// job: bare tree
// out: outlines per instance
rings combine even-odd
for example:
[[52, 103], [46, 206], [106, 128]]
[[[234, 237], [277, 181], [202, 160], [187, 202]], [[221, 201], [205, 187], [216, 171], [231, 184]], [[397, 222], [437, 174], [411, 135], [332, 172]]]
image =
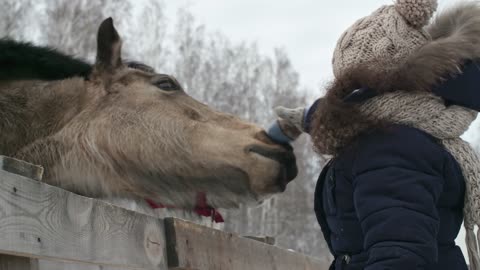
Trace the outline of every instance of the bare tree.
[[[119, 26], [124, 42], [124, 56], [128, 59], [143, 62], [154, 67], [159, 71], [165, 73], [170, 73], [173, 69], [173, 64], [169, 55], [167, 32], [168, 25], [166, 15], [164, 14], [165, 6], [163, 1], [156, 1], [150, 0], [136, 1], [130, 0], [128, 5], [124, 4], [128, 9], [132, 8], [132, 11], [118, 17], [120, 25]], [[112, 14], [119, 13], [116, 4], [109, 7], [114, 11], [105, 14]]]
[[23, 1], [9, 0], [0, 0], [0, 6], [2, 7], [0, 10], [1, 19], [0, 20], [0, 37], [7, 37], [19, 39], [26, 39], [27, 31], [19, 31], [19, 29], [25, 29], [25, 26], [28, 25], [27, 16], [29, 12], [32, 1], [28, 0]]
[[46, 29], [45, 34], [46, 44], [58, 48], [67, 53], [72, 55], [81, 56], [91, 60], [94, 59], [96, 48], [96, 33], [98, 26], [103, 19], [110, 16], [120, 19], [118, 23], [122, 27], [122, 18], [128, 18], [127, 13], [131, 5], [129, 1], [122, 0], [118, 1], [108, 0], [98, 0], [94, 1], [82, 0], [73, 1], [63, 0], [49, 0], [45, 11], [46, 15], [46, 19], [43, 23], [43, 28]]

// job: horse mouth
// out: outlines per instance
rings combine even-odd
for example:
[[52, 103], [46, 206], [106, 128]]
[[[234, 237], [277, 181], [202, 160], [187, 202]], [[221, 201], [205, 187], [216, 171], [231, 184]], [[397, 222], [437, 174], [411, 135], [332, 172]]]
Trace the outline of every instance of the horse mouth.
[[273, 160], [277, 162], [282, 166], [277, 177], [276, 181], [276, 185], [280, 190], [280, 192], [284, 192], [289, 182], [291, 182], [296, 177], [298, 173], [298, 169], [296, 163], [296, 159], [293, 150], [290, 146], [271, 147], [267, 147], [259, 145], [253, 145], [248, 147], [248, 151], [262, 156], [269, 159]]

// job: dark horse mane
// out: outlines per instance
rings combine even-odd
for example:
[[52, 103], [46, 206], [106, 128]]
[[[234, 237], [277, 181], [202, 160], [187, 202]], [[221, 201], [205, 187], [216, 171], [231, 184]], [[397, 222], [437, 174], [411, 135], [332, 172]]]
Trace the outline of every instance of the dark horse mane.
[[[58, 80], [73, 77], [82, 77], [87, 79], [93, 69], [93, 65], [82, 59], [71, 56], [60, 52], [55, 49], [48, 47], [37, 46], [30, 43], [17, 41], [9, 39], [0, 39], [0, 80], [28, 80], [32, 79], [49, 80]], [[138, 69], [153, 73], [154, 69], [142, 63], [133, 61], [126, 62], [127, 67]]]
[[21, 80], [28, 79], [57, 80], [77, 76], [87, 78], [92, 70], [92, 65], [85, 61], [62, 53], [54, 49], [47, 47], [36, 46], [29, 43], [16, 41], [8, 39], [0, 39], [0, 80]]

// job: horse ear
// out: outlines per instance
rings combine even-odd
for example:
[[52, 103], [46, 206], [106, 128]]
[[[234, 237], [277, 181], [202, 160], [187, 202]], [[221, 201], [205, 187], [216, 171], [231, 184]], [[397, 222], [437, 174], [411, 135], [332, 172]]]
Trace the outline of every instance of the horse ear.
[[117, 68], [121, 66], [122, 62], [121, 57], [121, 50], [122, 42], [120, 37], [114, 26], [112, 18], [108, 18], [102, 22], [99, 28], [97, 38], [97, 47], [96, 66], [98, 70], [103, 71], [112, 71]]

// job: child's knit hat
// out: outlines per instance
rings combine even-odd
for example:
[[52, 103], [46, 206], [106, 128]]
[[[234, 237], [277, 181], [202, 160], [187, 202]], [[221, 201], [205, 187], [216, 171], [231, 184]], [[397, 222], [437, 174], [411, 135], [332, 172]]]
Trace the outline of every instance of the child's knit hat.
[[371, 64], [378, 69], [379, 73], [399, 65], [409, 55], [431, 39], [427, 33], [423, 29], [429, 22], [437, 8], [437, 0], [397, 0], [394, 5], [383, 6], [370, 15], [359, 20], [343, 33], [338, 41], [333, 58], [333, 70], [336, 77], [340, 77], [344, 72], [359, 65], [364, 65]]

